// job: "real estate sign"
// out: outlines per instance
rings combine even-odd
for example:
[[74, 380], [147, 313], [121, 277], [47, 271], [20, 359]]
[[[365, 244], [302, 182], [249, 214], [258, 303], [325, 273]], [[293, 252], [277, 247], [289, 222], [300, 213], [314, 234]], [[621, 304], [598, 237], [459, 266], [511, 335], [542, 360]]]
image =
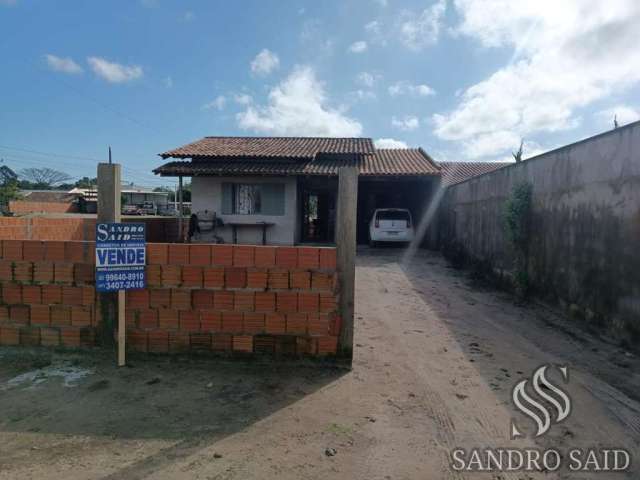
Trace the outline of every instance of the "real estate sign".
[[146, 284], [145, 266], [146, 262], [145, 223], [97, 223], [96, 228], [96, 289], [100, 292], [108, 292], [122, 290], [144, 289]]

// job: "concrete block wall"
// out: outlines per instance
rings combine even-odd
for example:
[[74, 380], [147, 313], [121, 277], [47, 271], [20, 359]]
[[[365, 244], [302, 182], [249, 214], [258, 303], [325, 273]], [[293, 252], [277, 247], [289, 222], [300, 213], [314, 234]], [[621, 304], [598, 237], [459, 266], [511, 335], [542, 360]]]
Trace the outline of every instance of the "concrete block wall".
[[[128, 350], [156, 353], [207, 352], [229, 354], [281, 354], [323, 356], [336, 354], [340, 324], [335, 248], [186, 244], [150, 244], [147, 251], [147, 289], [127, 292], [126, 326]], [[96, 330], [100, 321], [100, 310], [95, 300], [94, 242], [56, 242], [3, 240], [1, 244], [0, 273], [1, 302], [0, 307], [0, 345], [95, 346]]]

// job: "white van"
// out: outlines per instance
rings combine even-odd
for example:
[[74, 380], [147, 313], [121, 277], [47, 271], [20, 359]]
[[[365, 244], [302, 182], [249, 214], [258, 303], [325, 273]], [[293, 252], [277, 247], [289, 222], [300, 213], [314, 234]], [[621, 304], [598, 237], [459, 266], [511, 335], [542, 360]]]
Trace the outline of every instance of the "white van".
[[374, 247], [377, 242], [403, 242], [407, 243], [412, 241], [414, 237], [414, 230], [412, 218], [410, 211], [406, 209], [386, 208], [388, 209], [376, 209], [369, 224], [369, 233], [370, 245]]

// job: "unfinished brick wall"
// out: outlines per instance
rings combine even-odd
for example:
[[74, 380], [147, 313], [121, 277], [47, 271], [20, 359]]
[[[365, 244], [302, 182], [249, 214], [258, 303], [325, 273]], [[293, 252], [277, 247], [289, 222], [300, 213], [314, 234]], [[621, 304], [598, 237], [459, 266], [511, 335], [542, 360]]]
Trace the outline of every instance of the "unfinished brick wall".
[[21, 214], [45, 212], [46, 213], [73, 213], [78, 212], [78, 207], [76, 203], [70, 202], [35, 202], [23, 200], [9, 201], [9, 211], [15, 214]]
[[[128, 349], [136, 351], [158, 353], [207, 352], [247, 354], [256, 353], [324, 356], [336, 354], [340, 325], [335, 248], [184, 244], [147, 244], [147, 289], [128, 292], [126, 316]], [[96, 329], [100, 320], [94, 288], [94, 244], [90, 242], [49, 242], [4, 240], [0, 268], [2, 303], [0, 310], [0, 345], [94, 346]]]

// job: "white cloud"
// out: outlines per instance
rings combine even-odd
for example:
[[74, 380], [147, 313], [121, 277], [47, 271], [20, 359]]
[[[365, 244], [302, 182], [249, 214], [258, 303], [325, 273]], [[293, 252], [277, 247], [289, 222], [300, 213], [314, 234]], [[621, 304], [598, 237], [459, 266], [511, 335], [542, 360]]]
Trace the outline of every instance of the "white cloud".
[[182, 16], [182, 20], [185, 22], [190, 22], [194, 20], [195, 18], [195, 13], [192, 11], [186, 11]]
[[368, 72], [361, 72], [356, 76], [356, 81], [363, 86], [369, 88], [373, 87], [376, 82], [380, 79], [380, 74], [375, 74]]
[[166, 88], [172, 88], [173, 86], [173, 81], [171, 76], [167, 76], [163, 81], [164, 84]]
[[218, 97], [202, 106], [203, 111], [204, 110], [210, 110], [215, 108], [216, 109], [220, 111], [223, 110], [226, 104], [226, 97], [222, 95], [219, 95]]
[[580, 109], [613, 93], [618, 93], [640, 81], [640, 51], [637, 47], [637, 27], [640, 22], [640, 3], [635, 0], [615, 0], [605, 3], [598, 0], [565, 0], [560, 3], [554, 1], [454, 0], [462, 20], [455, 32], [477, 39], [486, 47], [513, 48], [512, 60], [487, 78], [465, 90], [453, 112], [433, 115], [435, 134], [443, 139], [463, 141], [489, 151], [487, 144], [495, 140], [495, 150], [505, 146], [508, 131], [511, 137], [528, 137], [538, 132], [550, 132], [576, 127], [580, 122]]
[[364, 27], [365, 31], [373, 35], [378, 35], [381, 33], [381, 29], [382, 25], [380, 21], [376, 20], [375, 20], [368, 22]]
[[405, 142], [391, 138], [379, 138], [374, 141], [375, 147], [381, 149], [389, 149], [408, 148], [408, 146]]
[[367, 50], [367, 45], [366, 41], [361, 40], [355, 42], [350, 45], [348, 50], [352, 53], [361, 53]]
[[429, 86], [425, 84], [412, 84], [406, 81], [398, 81], [388, 87], [388, 91], [391, 96], [407, 95], [420, 96], [424, 97], [426, 96], [435, 95], [435, 90]]
[[392, 126], [401, 130], [408, 131], [416, 130], [421, 125], [419, 120], [416, 116], [408, 115], [401, 118], [392, 117], [391, 122]]
[[96, 75], [111, 83], [122, 83], [131, 81], [143, 77], [143, 71], [142, 67], [135, 65], [128, 66], [109, 61], [100, 57], [88, 57], [87, 60]]
[[253, 74], [260, 75], [267, 75], [279, 67], [279, 60], [278, 55], [274, 53], [267, 49], [264, 49], [257, 54], [257, 56], [251, 61], [251, 70]]
[[350, 92], [349, 95], [351, 98], [357, 101], [361, 101], [374, 100], [377, 98], [376, 94], [372, 91], [370, 90], [358, 89], [357, 90]]
[[69, 74], [79, 74], [83, 72], [82, 67], [69, 57], [60, 57], [50, 54], [46, 54], [45, 57], [48, 66], [52, 70]]
[[494, 156], [509, 150], [516, 151], [520, 145], [521, 139], [518, 135], [510, 131], [496, 131], [474, 138], [469, 141], [464, 143], [464, 154], [471, 159], [476, 159], [489, 156]]
[[618, 105], [613, 107], [599, 111], [596, 115], [604, 125], [608, 125], [612, 127], [614, 124], [614, 117], [620, 126], [640, 120], [640, 110], [624, 105]]
[[246, 106], [247, 105], [251, 104], [253, 101], [253, 97], [245, 93], [241, 93], [239, 94], [235, 94], [234, 96], [234, 100], [237, 104]]
[[267, 106], [249, 106], [245, 111], [238, 114], [237, 118], [239, 126], [244, 129], [264, 133], [278, 135], [325, 136], [342, 136], [349, 137], [362, 135], [362, 125], [357, 121], [348, 117], [340, 110], [329, 107], [323, 83], [316, 79], [314, 71], [309, 66], [295, 67], [288, 77], [270, 91]]
[[446, 0], [438, 0], [420, 13], [408, 12], [403, 12], [400, 17], [399, 34], [400, 40], [407, 48], [417, 51], [422, 49], [437, 42], [446, 9]]

